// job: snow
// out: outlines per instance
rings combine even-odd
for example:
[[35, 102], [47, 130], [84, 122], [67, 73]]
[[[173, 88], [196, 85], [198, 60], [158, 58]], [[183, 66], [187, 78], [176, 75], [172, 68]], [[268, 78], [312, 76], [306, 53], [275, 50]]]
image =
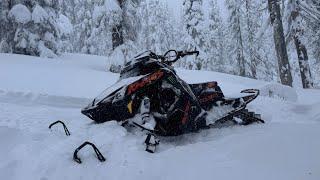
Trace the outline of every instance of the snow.
[[103, 6], [95, 6], [93, 11], [92, 16], [94, 22], [99, 22], [100, 20], [98, 19], [105, 15], [109, 16], [110, 14], [108, 13], [113, 12], [117, 13], [121, 12], [121, 9], [117, 2], [114, 0], [105, 0]]
[[[96, 124], [80, 113], [80, 109], [106, 88], [118, 81], [119, 75], [105, 71], [105, 67], [109, 64], [108, 59], [104, 57], [75, 54], [65, 54], [61, 57], [56, 59], [50, 59], [27, 56], [6, 54], [0, 54], [0, 141], [2, 145], [0, 149], [0, 179], [10, 180], [31, 179], [51, 180], [56, 179], [141, 179], [187, 179], [274, 180], [320, 180], [320, 142], [318, 138], [320, 134], [320, 90], [289, 89], [283, 86], [241, 77], [206, 71], [190, 71], [177, 69], [178, 75], [190, 83], [194, 83], [212, 80], [217, 81], [226, 95], [236, 93], [245, 88], [259, 88], [263, 94], [248, 106], [248, 109], [260, 114], [267, 124], [259, 124], [243, 127], [232, 127], [228, 128], [204, 130], [200, 132], [176, 137], [160, 137], [161, 142], [155, 154], [150, 154], [144, 151], [143, 138], [139, 133], [135, 134], [126, 130], [115, 122]], [[72, 160], [73, 151], [85, 141], [90, 141], [95, 143], [107, 160], [103, 163], [99, 162], [91, 148], [87, 147], [81, 150], [78, 155], [84, 163], [78, 164]], [[48, 129], [49, 124], [57, 120], [61, 120], [65, 122], [72, 136], [66, 137], [62, 128], [58, 126]], [[273, 91], [276, 96], [270, 96], [262, 92]]]
[[60, 14], [58, 20], [58, 26], [62, 34], [67, 35], [71, 35], [71, 34], [73, 31], [73, 26], [69, 19], [64, 15]]
[[[53, 51], [46, 47], [43, 41], [39, 41], [38, 48], [40, 52], [40, 57], [54, 58], [58, 57], [57, 56]], [[52, 34], [47, 32], [45, 34], [44, 40], [48, 40], [54, 38]]]
[[295, 89], [288, 86], [286, 86], [274, 83], [271, 83], [264, 86], [265, 87], [260, 88], [260, 95], [265, 96], [266, 96], [283, 99], [287, 101], [289, 101], [296, 102], [298, 97], [297, 93], [296, 93]]
[[49, 15], [48, 14], [41, 6], [37, 5], [36, 5], [33, 10], [32, 15], [32, 19], [34, 22], [35, 23], [42, 23], [49, 19]]
[[31, 19], [31, 13], [27, 7], [21, 4], [17, 4], [16, 6], [15, 4], [9, 12], [9, 18], [11, 18], [15, 19], [15, 21], [19, 23], [24, 24], [28, 23]]
[[106, 8], [107, 11], [121, 11], [121, 9], [117, 1], [115, 0], [105, 0], [104, 4]]

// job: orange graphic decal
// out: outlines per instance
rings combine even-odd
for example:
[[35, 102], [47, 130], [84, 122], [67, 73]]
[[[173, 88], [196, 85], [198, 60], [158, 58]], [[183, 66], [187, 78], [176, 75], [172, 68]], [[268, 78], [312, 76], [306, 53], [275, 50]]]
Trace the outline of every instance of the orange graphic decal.
[[200, 101], [199, 99], [200, 103], [202, 103], [212, 100], [216, 97], [218, 97], [218, 94], [216, 93], [212, 93], [214, 94], [211, 94], [207, 96], [205, 96], [205, 97], [200, 99]]
[[162, 77], [164, 73], [165, 72], [159, 71], [156, 72], [144, 78], [143, 79], [136, 82], [128, 86], [127, 93], [129, 95], [148, 84], [149, 84], [154, 81]]

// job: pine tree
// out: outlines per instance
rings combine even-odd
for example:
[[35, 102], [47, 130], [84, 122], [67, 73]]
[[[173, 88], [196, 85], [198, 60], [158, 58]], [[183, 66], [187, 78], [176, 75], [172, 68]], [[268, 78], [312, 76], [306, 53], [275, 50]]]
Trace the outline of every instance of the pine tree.
[[[112, 29], [112, 44], [113, 50], [119, 46], [123, 44], [124, 40], [123, 37], [123, 19], [121, 19], [122, 22], [120, 22], [114, 25]], [[123, 8], [125, 3], [124, 1], [126, 0], [116, 0], [121, 10], [123, 10]]]
[[252, 0], [245, 0], [245, 11], [246, 17], [245, 15], [246, 21], [247, 47], [248, 51], [248, 55], [250, 62], [251, 77], [256, 79], [257, 77], [257, 70], [259, 55], [257, 51], [257, 45], [255, 42], [255, 35], [257, 32], [258, 27], [259, 29], [259, 25], [257, 22], [257, 17], [261, 16], [258, 11], [258, 6], [256, 1]]
[[123, 32], [123, 36], [124, 42], [129, 41], [134, 41], [136, 40], [138, 36], [138, 32], [141, 25], [141, 18], [138, 17], [138, 9], [140, 5], [141, 1], [142, 0], [125, 0], [122, 10], [123, 10], [122, 13], [123, 22], [122, 20]]
[[219, 71], [220, 72], [224, 72], [225, 49], [225, 43], [224, 41], [225, 37], [223, 24], [219, 9], [217, 2], [217, 0], [210, 0], [209, 5], [209, 16], [208, 23], [209, 25], [206, 38], [206, 46], [205, 51], [207, 52], [208, 58], [208, 67], [204, 69]]
[[303, 19], [306, 23], [307, 28], [306, 31], [307, 31], [306, 35], [308, 38], [308, 42], [310, 43], [311, 51], [313, 55], [316, 59], [319, 64], [320, 62], [320, 13], [320, 1], [314, 0], [310, 0], [305, 2], [303, 1], [298, 1], [300, 2], [300, 6], [304, 7], [304, 12], [300, 12]]
[[229, 29], [231, 32], [233, 41], [231, 45], [231, 52], [229, 52], [231, 57], [233, 57], [232, 53], [236, 55], [235, 60], [236, 60], [239, 71], [238, 70], [238, 75], [242, 76], [246, 76], [246, 63], [245, 61], [244, 50], [243, 31], [243, 25], [241, 21], [241, 1], [235, 0], [226, 0], [226, 4], [228, 9], [230, 13], [229, 20]]
[[300, 5], [299, 0], [288, 0], [288, 6], [287, 6], [289, 14], [289, 33], [292, 38], [295, 45], [296, 50], [298, 58], [300, 74], [302, 82], [303, 88], [311, 88], [313, 85], [309, 63], [308, 52], [306, 47], [302, 40], [305, 30], [304, 31], [305, 27], [303, 20], [301, 16], [301, 9]]
[[88, 40], [90, 36], [92, 28], [92, 19], [93, 5], [94, 5], [91, 1], [83, 0], [75, 0], [75, 5], [74, 9], [76, 14], [75, 13], [74, 26], [74, 32], [75, 32], [73, 40], [73, 46], [74, 52], [83, 53], [90, 53], [88, 45]]
[[9, 42], [10, 35], [11, 36], [13, 36], [14, 32], [14, 29], [11, 29], [12, 25], [12, 23], [11, 25], [8, 18], [8, 14], [13, 5], [11, 1], [12, 0], [1, 0], [0, 3], [0, 43], [0, 53], [3, 52], [8, 53], [12, 51], [12, 47], [10, 47]]
[[138, 31], [140, 30], [141, 22], [140, 24], [141, 18], [138, 17], [138, 8], [140, 4], [140, 0], [117, 0], [118, 5], [121, 11], [119, 11], [120, 17], [117, 22], [117, 23], [112, 25], [112, 45], [113, 51], [111, 54], [111, 58], [117, 58], [121, 57], [121, 61], [111, 68], [113, 72], [117, 72], [120, 70], [120, 66], [126, 63], [130, 59], [131, 59], [133, 55], [137, 53], [137, 44], [136, 46], [138, 35]]
[[163, 3], [159, 1], [153, 0], [146, 1], [142, 1], [139, 10], [139, 14], [141, 18], [141, 32], [139, 37], [139, 41], [138, 43], [141, 49], [141, 50], [146, 49], [151, 50], [157, 53], [163, 53], [172, 48], [174, 43], [173, 28], [172, 24], [170, 24], [171, 20], [170, 21], [171, 16], [168, 11], [168, 7]]
[[86, 41], [88, 49], [90, 54], [105, 55], [109, 55], [113, 48], [112, 39], [112, 28], [117, 26], [121, 22], [122, 18], [122, 12], [120, 8], [116, 2], [114, 1], [106, 0], [102, 2], [98, 2], [94, 3], [94, 7], [93, 8], [91, 21], [92, 23], [92, 28], [89, 35], [88, 40]]
[[195, 48], [199, 50], [200, 52], [200, 56], [195, 59], [195, 61], [190, 61], [189, 60], [188, 65], [190, 69], [202, 69], [202, 64], [206, 63], [205, 62], [206, 56], [204, 49], [205, 41], [205, 32], [202, 31], [205, 29], [204, 20], [204, 16], [202, 8], [202, 0], [184, 0], [183, 5], [183, 21], [185, 30], [190, 37], [191, 38], [187, 37], [185, 39], [185, 50], [192, 50]]
[[58, 9], [59, 5], [57, 1], [42, 0], [38, 1], [27, 0], [21, 1], [4, 1], [1, 5], [4, 9], [3, 13], [4, 17], [2, 17], [5, 21], [1, 22], [8, 28], [8, 31], [2, 32], [3, 39], [1, 44], [5, 43], [13, 53], [23, 54], [30, 55], [46, 57], [55, 57], [60, 52], [59, 48], [60, 38], [60, 31], [57, 22], [58, 16]]

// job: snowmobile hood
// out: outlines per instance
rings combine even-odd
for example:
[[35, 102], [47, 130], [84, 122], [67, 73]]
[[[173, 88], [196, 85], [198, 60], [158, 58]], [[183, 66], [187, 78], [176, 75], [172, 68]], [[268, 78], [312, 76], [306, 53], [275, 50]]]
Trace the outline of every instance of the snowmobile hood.
[[93, 106], [104, 100], [104, 99], [108, 97], [114, 92], [119, 90], [124, 87], [126, 87], [130, 84], [148, 75], [142, 75], [140, 76], [131, 77], [127, 78], [118, 80], [117, 82], [105, 90], [99, 95], [95, 98], [92, 104], [92, 106]]

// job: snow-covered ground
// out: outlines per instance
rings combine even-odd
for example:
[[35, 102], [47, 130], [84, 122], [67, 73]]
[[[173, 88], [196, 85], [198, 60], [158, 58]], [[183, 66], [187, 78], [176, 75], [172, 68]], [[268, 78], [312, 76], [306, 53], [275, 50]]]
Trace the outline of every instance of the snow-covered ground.
[[[287, 88], [277, 84], [213, 72], [178, 70], [178, 74], [189, 83], [210, 80], [218, 81], [223, 91], [229, 96], [245, 88], [260, 88], [263, 92], [248, 108], [261, 114], [266, 123], [242, 127], [204, 130], [197, 134], [190, 134], [172, 138], [161, 138], [161, 143], [156, 154], [150, 154], [144, 151], [143, 139], [128, 132], [122, 127], [113, 122], [101, 124], [95, 124], [80, 113], [80, 109], [107, 87], [116, 82], [119, 75], [103, 71], [108, 63], [103, 57], [83, 55], [74, 55], [68, 54], [58, 59], [44, 59], [28, 56], [0, 54], [0, 179], [6, 180], [37, 179], [41, 180], [72, 179], [109, 179], [192, 179], [269, 180], [320, 180], [320, 91]], [[88, 140], [95, 143], [107, 159], [103, 164], [96, 159], [91, 148], [87, 147], [78, 153], [84, 163], [78, 164], [72, 160], [73, 150], [83, 142]], [[47, 126], [55, 120], [63, 120], [69, 128], [72, 136], [66, 137], [61, 127], [55, 127], [50, 131]]]

